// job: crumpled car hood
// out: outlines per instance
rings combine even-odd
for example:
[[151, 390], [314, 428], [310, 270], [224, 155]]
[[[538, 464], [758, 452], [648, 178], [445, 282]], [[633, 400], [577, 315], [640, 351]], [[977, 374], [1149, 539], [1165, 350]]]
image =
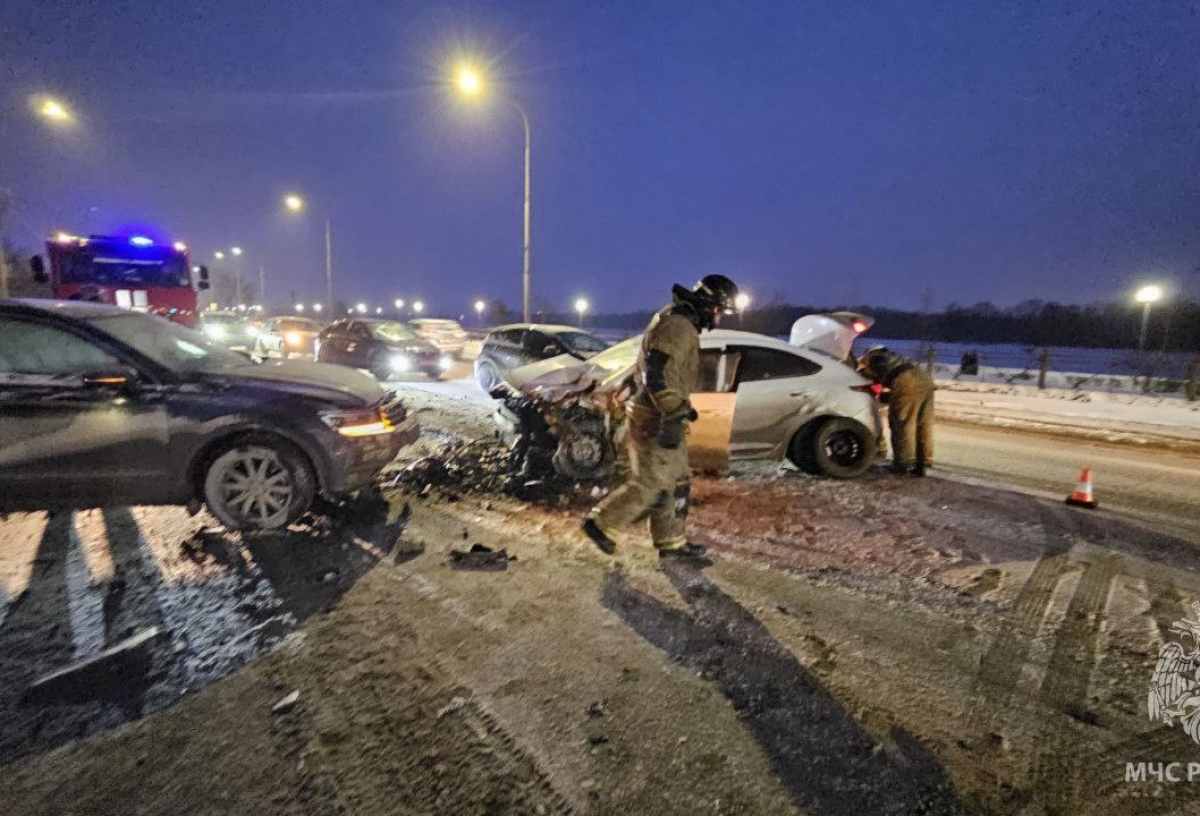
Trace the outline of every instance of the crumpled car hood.
[[606, 392], [620, 385], [633, 372], [642, 340], [639, 335], [615, 345], [585, 361], [568, 354], [561, 355], [513, 369], [503, 375], [506, 382], [513, 390], [526, 396], [553, 401], [589, 391]]

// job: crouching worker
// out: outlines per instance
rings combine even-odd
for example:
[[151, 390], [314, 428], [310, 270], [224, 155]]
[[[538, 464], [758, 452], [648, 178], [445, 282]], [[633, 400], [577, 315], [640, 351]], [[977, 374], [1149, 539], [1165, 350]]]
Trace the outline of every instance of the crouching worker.
[[655, 314], [644, 334], [635, 372], [635, 390], [629, 406], [626, 440], [629, 452], [630, 468], [628, 478], [588, 513], [581, 528], [602, 551], [610, 555], [615, 551], [617, 530], [648, 517], [653, 542], [661, 558], [704, 556], [704, 547], [688, 542], [685, 531], [690, 485], [686, 424], [698, 418], [689, 400], [699, 375], [699, 331], [716, 327], [722, 315], [733, 311], [738, 290], [735, 284], [723, 275], [708, 275], [691, 290], [675, 284], [672, 304]]
[[934, 383], [926, 371], [912, 361], [894, 353], [881, 345], [868, 350], [858, 362], [858, 370], [890, 391], [888, 402], [888, 421], [893, 452], [893, 472], [924, 476], [933, 461]]

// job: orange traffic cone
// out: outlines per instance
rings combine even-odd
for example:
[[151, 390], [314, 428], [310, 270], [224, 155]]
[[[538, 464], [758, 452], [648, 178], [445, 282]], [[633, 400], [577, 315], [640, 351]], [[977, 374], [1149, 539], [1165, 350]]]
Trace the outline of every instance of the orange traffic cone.
[[1094, 498], [1090, 468], [1084, 467], [1081, 472], [1077, 488], [1065, 500], [1066, 504], [1090, 509], [1094, 509], [1099, 505]]

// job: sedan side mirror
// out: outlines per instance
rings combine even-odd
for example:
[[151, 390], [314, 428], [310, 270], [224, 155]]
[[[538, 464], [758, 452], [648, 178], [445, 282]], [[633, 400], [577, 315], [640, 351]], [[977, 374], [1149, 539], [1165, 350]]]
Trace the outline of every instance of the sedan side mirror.
[[39, 284], [44, 284], [48, 282], [49, 278], [45, 271], [45, 266], [43, 258], [39, 255], [35, 255], [30, 260], [30, 268], [32, 273], [32, 277], [35, 282]]

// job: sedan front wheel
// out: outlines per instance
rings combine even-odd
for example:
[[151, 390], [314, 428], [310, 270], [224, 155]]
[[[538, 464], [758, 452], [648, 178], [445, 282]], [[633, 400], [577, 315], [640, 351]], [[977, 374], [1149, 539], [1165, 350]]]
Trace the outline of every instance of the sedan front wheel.
[[302, 455], [284, 442], [254, 442], [237, 445], [216, 457], [209, 466], [204, 479], [204, 495], [206, 503], [214, 515], [227, 527], [242, 530], [273, 530], [292, 523], [309, 508], [315, 493], [315, 478], [311, 467]]

